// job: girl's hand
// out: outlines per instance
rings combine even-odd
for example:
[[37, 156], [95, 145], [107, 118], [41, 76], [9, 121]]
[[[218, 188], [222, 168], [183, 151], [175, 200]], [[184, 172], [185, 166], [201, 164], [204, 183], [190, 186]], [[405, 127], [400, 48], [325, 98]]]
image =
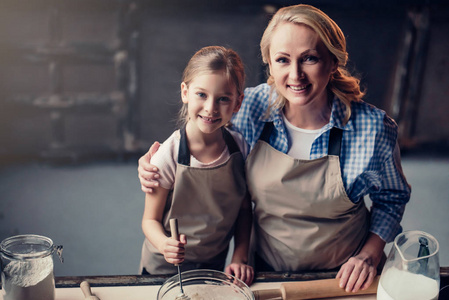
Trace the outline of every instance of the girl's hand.
[[156, 180], [159, 178], [158, 169], [154, 166], [150, 164], [151, 157], [156, 153], [159, 148], [160, 144], [156, 141], [150, 148], [148, 152], [141, 157], [138, 162], [139, 166], [138, 167], [138, 177], [140, 181], [142, 191], [146, 193], [152, 193], [154, 187], [158, 187], [160, 183]]
[[187, 243], [186, 237], [183, 233], [179, 235], [180, 240], [178, 241], [174, 239], [168, 237], [163, 244], [160, 250], [159, 251], [163, 254], [166, 261], [171, 264], [179, 264], [183, 262], [185, 257], [185, 246]]
[[252, 267], [246, 264], [242, 263], [232, 263], [225, 268], [225, 272], [229, 274], [234, 276], [242, 281], [249, 286], [253, 281], [254, 277], [254, 271]]

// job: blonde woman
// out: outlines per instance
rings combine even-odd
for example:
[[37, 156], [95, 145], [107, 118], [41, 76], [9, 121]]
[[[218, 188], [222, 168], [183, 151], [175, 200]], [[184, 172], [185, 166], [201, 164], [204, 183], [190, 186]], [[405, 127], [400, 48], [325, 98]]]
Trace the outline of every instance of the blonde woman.
[[[346, 290], [355, 292], [371, 285], [384, 256], [383, 248], [401, 231], [400, 221], [412, 191], [402, 171], [397, 142], [397, 125], [385, 112], [363, 101], [358, 79], [350, 75], [345, 68], [348, 59], [345, 37], [337, 24], [322, 11], [310, 5], [295, 5], [280, 9], [273, 17], [265, 31], [260, 44], [263, 61], [268, 65], [269, 75], [268, 82], [246, 90], [242, 107], [232, 120], [234, 126], [243, 134], [251, 150], [246, 162], [246, 177], [254, 208], [255, 271], [302, 271], [339, 269], [340, 286]], [[149, 152], [139, 160], [139, 177], [144, 191], [149, 191], [157, 182], [148, 161]], [[368, 194], [374, 204], [369, 212], [365, 205], [364, 198]]]

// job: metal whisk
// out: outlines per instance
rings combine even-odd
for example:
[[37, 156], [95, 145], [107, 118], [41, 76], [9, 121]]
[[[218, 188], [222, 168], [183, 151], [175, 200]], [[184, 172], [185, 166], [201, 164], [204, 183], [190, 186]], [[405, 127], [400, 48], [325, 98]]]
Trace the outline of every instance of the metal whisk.
[[[190, 300], [190, 296], [189, 298], [184, 292], [182, 284], [182, 280], [181, 273], [180, 264], [175, 264], [176, 267], [177, 265], [179, 279], [180, 287], [180, 291], [181, 293], [174, 299], [177, 300]], [[176, 218], [172, 218], [174, 219], [170, 219], [170, 226], [171, 234], [171, 238], [176, 240], [179, 241], [178, 223]]]

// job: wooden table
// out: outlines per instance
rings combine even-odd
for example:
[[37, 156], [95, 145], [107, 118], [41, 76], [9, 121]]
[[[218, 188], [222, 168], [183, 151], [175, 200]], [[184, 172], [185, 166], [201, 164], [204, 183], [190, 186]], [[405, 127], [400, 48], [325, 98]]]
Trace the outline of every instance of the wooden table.
[[[97, 295], [102, 300], [156, 300], [158, 290], [161, 284], [171, 276], [137, 275], [127, 275], [123, 276], [81, 276], [59, 277], [55, 277], [56, 289], [56, 300], [83, 300], [84, 296], [79, 286], [82, 281], [87, 280], [91, 285], [93, 293]], [[282, 282], [316, 280], [334, 278], [337, 272], [307, 273], [270, 273], [259, 273], [256, 278], [255, 283], [251, 286], [251, 290], [278, 288]], [[444, 296], [440, 295], [440, 299], [448, 299], [449, 293], [449, 267], [442, 267], [440, 272], [441, 280], [441, 287], [447, 287], [444, 291]], [[338, 300], [377, 300], [375, 295], [339, 297]], [[0, 294], [0, 300], [4, 297]]]

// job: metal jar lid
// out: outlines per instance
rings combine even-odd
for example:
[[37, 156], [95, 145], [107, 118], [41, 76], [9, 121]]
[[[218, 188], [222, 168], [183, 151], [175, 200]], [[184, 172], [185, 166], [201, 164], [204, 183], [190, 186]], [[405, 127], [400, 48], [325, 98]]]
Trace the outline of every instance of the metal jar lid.
[[3, 256], [11, 259], [22, 260], [41, 258], [48, 256], [55, 252], [57, 253], [59, 258], [62, 263], [63, 261], [62, 253], [63, 249], [63, 246], [55, 246], [50, 238], [44, 236], [29, 234], [19, 235], [10, 237], [3, 240], [0, 244], [0, 251]]

